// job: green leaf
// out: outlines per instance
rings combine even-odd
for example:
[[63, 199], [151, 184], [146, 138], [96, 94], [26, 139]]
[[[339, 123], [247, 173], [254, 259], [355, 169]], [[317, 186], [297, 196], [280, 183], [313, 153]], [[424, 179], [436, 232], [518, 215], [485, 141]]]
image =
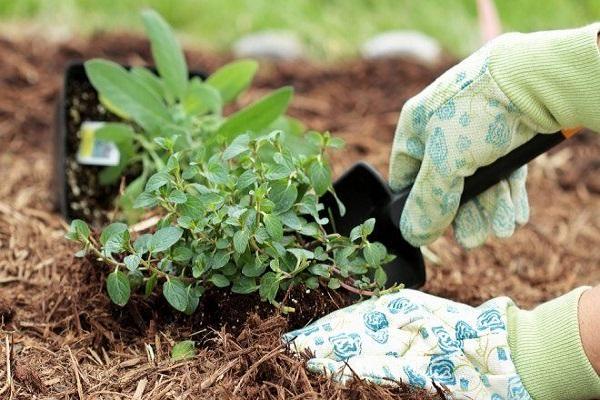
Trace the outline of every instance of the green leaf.
[[308, 270], [312, 273], [312, 274], [326, 278], [330, 278], [330, 271], [329, 273], [330, 268], [328, 265], [322, 264], [317, 264], [310, 266]]
[[328, 283], [328, 286], [329, 288], [334, 290], [339, 288], [341, 286], [340, 283], [339, 279], [335, 278], [331, 278]]
[[155, 132], [172, 123], [171, 117], [166, 107], [156, 95], [131, 77], [125, 69], [116, 63], [109, 61], [94, 59], [84, 63], [87, 75], [95, 89], [110, 103], [116, 105], [147, 131]]
[[372, 233], [374, 229], [376, 220], [374, 219], [376, 218], [370, 218], [363, 223], [362, 226], [361, 232], [363, 237], [366, 237]]
[[319, 286], [319, 282], [318, 278], [313, 276], [314, 277], [310, 277], [305, 280], [304, 283], [308, 288], [313, 289], [317, 289]]
[[267, 266], [268, 265], [259, 258], [260, 257], [255, 257], [253, 260], [245, 264], [242, 270], [242, 274], [248, 277], [257, 277], [263, 274]]
[[158, 279], [157, 273], [153, 272], [149, 279], [147, 280], [145, 288], [145, 296], [149, 296], [153, 291], [157, 283]]
[[124, 262], [126, 266], [129, 271], [134, 271], [138, 270], [138, 267], [141, 261], [141, 259], [139, 255], [135, 254], [130, 254], [132, 255], [129, 255], [124, 258]]
[[235, 281], [231, 289], [232, 292], [242, 294], [246, 294], [254, 292], [260, 288], [256, 283], [255, 279], [247, 277], [241, 276]]
[[100, 240], [103, 245], [103, 252], [107, 254], [118, 253], [128, 250], [130, 236], [128, 228], [125, 224], [119, 223], [113, 223], [106, 228], [103, 232], [101, 236]]
[[301, 230], [306, 222], [305, 220], [300, 219], [300, 217], [298, 217], [294, 211], [288, 211], [284, 213], [279, 215], [280, 218], [283, 224], [288, 227], [294, 230]]
[[217, 137], [223, 138], [227, 141], [232, 138], [238, 135], [249, 131], [254, 132], [260, 131], [271, 123], [286, 111], [292, 97], [293, 91], [292, 87], [284, 87], [277, 90], [228, 117], [226, 121], [222, 124], [217, 133]]
[[126, 274], [118, 270], [114, 271], [108, 275], [106, 283], [108, 293], [110, 298], [112, 302], [120, 306], [124, 306], [128, 302], [130, 295], [130, 286], [129, 281]]
[[145, 86], [148, 90], [154, 93], [156, 97], [160, 98], [164, 98], [165, 96], [163, 83], [160, 78], [147, 68], [139, 67], [134, 67], [130, 69], [130, 75], [135, 79], [141, 84]]
[[351, 230], [349, 237], [351, 241], [354, 241], [362, 237], [362, 225], [358, 225]]
[[142, 16], [145, 29], [150, 39], [153, 58], [160, 75], [165, 82], [166, 90], [174, 97], [178, 99], [182, 99], [186, 91], [187, 86], [188, 74], [187, 66], [183, 52], [171, 29], [164, 19], [156, 11], [148, 9], [142, 12]]
[[79, 219], [76, 219], [71, 222], [70, 227], [68, 231], [65, 235], [67, 239], [74, 241], [84, 241], [88, 239], [91, 232], [87, 224], [83, 221]]
[[253, 60], [242, 60], [230, 63], [220, 68], [209, 77], [206, 82], [218, 90], [224, 103], [227, 103], [233, 100], [249, 86], [258, 68], [258, 63]]
[[243, 229], [242, 229], [235, 232], [233, 239], [234, 248], [237, 253], [244, 253], [248, 245], [249, 239], [249, 234], [247, 230]]
[[105, 245], [109, 238], [116, 234], [121, 233], [128, 230], [128, 226], [123, 223], [117, 222], [111, 224], [104, 228], [102, 232], [99, 240], [102, 245]]
[[160, 229], [154, 233], [149, 241], [148, 246], [149, 249], [153, 254], [165, 251], [178, 242], [182, 235], [184, 231], [178, 227], [170, 226]]
[[150, 193], [146, 192], [141, 192], [143, 193], [139, 194], [133, 203], [133, 208], [135, 209], [144, 208], [148, 208], [156, 206], [159, 202], [158, 198], [154, 195]]
[[345, 143], [344, 140], [338, 137], [333, 137], [329, 140], [328, 147], [330, 147], [336, 149], [340, 149], [344, 147]]
[[186, 263], [192, 259], [194, 255], [194, 253], [190, 248], [183, 246], [178, 246], [173, 250], [172, 255], [173, 261], [182, 263]]
[[309, 178], [314, 189], [317, 195], [321, 196], [326, 193], [331, 184], [331, 173], [330, 169], [326, 166], [318, 162], [314, 162], [310, 167], [309, 172]]
[[142, 193], [147, 177], [144, 173], [129, 184], [126, 188], [123, 194], [119, 197], [117, 201], [118, 205], [123, 211], [128, 221], [129, 222], [136, 221], [140, 218], [138, 216], [140, 212], [134, 210], [134, 202], [138, 196]]
[[187, 197], [185, 193], [177, 189], [172, 191], [169, 195], [167, 199], [170, 202], [177, 204], [182, 204], [186, 202], [187, 201]]
[[297, 248], [288, 248], [287, 251], [294, 255], [297, 259], [298, 261], [309, 260], [314, 258], [314, 253], [311, 251], [305, 249]]
[[266, 272], [262, 277], [260, 281], [260, 285], [259, 292], [261, 298], [272, 302], [275, 298], [279, 289], [279, 284], [280, 278], [273, 272]]
[[238, 190], [242, 190], [252, 185], [257, 181], [257, 177], [255, 172], [251, 169], [249, 169], [245, 171], [238, 177], [236, 184], [236, 186]]
[[136, 253], [141, 254], [145, 254], [148, 250], [148, 243], [152, 236], [151, 234], [143, 234], [136, 239], [133, 244], [134, 249]]
[[188, 304], [186, 308], [183, 312], [187, 315], [192, 315], [198, 307], [200, 297], [201, 297], [204, 291], [204, 287], [199, 287], [193, 288], [192, 286], [188, 286], [187, 292], [188, 296]]
[[222, 268], [229, 262], [230, 256], [229, 252], [228, 252], [224, 250], [218, 250], [210, 259], [210, 267], [211, 269], [216, 270]]
[[376, 242], [374, 243], [369, 243], [364, 247], [363, 252], [364, 257], [367, 262], [370, 266], [376, 266], [380, 265], [382, 261], [386, 254], [386, 248], [380, 243]]
[[123, 123], [106, 123], [95, 131], [95, 138], [101, 140], [107, 141], [111, 141], [116, 143], [127, 142], [131, 142], [135, 134], [131, 126]]
[[287, 165], [281, 164], [275, 164], [270, 167], [267, 172], [266, 177], [268, 180], [280, 180], [289, 177], [292, 172], [292, 171]]
[[244, 134], [236, 137], [226, 149], [223, 153], [223, 159], [226, 161], [231, 159], [249, 150], [249, 144], [250, 138], [248, 134]]
[[188, 115], [203, 115], [210, 112], [211, 113], [219, 115], [222, 109], [222, 102], [220, 94], [216, 89], [209, 85], [201, 83], [199, 80], [192, 80], [185, 97], [182, 102], [184, 109]]
[[165, 172], [158, 172], [149, 177], [145, 187], [145, 192], [153, 192], [156, 190], [169, 183], [171, 178], [169, 174]]
[[274, 213], [282, 213], [288, 211], [295, 203], [298, 196], [298, 192], [296, 186], [291, 184], [288, 184], [287, 181], [279, 181], [271, 184], [271, 189], [269, 193], [269, 197], [275, 205]]
[[217, 287], [221, 288], [226, 287], [230, 285], [230, 282], [228, 278], [221, 274], [214, 274], [210, 277], [209, 281], [211, 282]]
[[377, 268], [374, 275], [375, 281], [379, 287], [384, 287], [387, 281], [387, 275], [384, 269], [382, 268]]
[[176, 343], [173, 347], [171, 351], [171, 361], [178, 361], [194, 357], [197, 352], [195, 346], [195, 342], [191, 340], [187, 340]]
[[272, 239], [277, 241], [283, 239], [283, 228], [282, 223], [278, 216], [271, 214], [266, 214], [263, 220], [265, 227]]
[[179, 311], [184, 312], [188, 305], [188, 289], [186, 285], [181, 281], [177, 279], [168, 279], [163, 285], [163, 294], [166, 299], [172, 307]]

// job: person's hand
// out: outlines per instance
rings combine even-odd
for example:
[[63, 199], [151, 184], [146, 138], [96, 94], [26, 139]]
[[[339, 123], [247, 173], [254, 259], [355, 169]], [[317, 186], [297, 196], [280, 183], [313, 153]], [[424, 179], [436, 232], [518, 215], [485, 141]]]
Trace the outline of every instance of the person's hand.
[[333, 313], [302, 329], [287, 333], [283, 338], [298, 354], [309, 350], [314, 356], [306, 363], [310, 371], [326, 374], [339, 381], [343, 382], [355, 377], [368, 380], [377, 384], [390, 385], [402, 382], [435, 392], [434, 384], [445, 387], [458, 399], [502, 399], [521, 400], [530, 399], [513, 364], [507, 340], [507, 307], [513, 303], [507, 298], [497, 298], [475, 308], [408, 289], [368, 300]]
[[513, 234], [515, 227], [526, 222], [530, 216], [526, 187], [526, 167], [521, 168], [479, 196], [459, 207], [464, 179], [482, 166], [487, 165], [529, 140], [537, 133], [550, 133], [565, 128], [582, 125], [592, 129], [600, 127], [600, 119], [591, 99], [598, 98], [600, 63], [597, 44], [598, 24], [579, 29], [528, 34], [512, 34], [502, 35], [445, 73], [418, 95], [407, 102], [402, 110], [396, 132], [390, 162], [390, 185], [394, 191], [413, 185], [400, 221], [403, 236], [415, 246], [428, 244], [440, 236], [451, 223], [459, 243], [468, 249], [482, 244], [490, 233], [499, 237], [507, 237]]

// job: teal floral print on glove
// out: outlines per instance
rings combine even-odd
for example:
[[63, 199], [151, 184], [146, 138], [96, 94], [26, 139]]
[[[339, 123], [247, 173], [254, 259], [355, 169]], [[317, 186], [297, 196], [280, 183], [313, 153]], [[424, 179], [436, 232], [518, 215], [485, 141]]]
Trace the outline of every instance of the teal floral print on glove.
[[522, 167], [485, 192], [460, 207], [460, 201], [465, 179], [481, 167], [489, 164], [531, 139], [538, 132], [553, 132], [553, 126], [541, 126], [522, 113], [497, 85], [490, 70], [489, 58], [496, 42], [492, 41], [462, 62], [449, 70], [419, 94], [404, 104], [396, 131], [390, 161], [390, 184], [393, 190], [401, 190], [412, 185], [400, 223], [403, 236], [414, 246], [428, 245], [453, 224], [455, 237], [462, 246], [470, 248], [483, 244], [489, 236], [510, 237], [517, 227], [529, 220], [529, 207], [526, 188], [527, 167]]
[[518, 375], [511, 357], [506, 328], [508, 307], [513, 304], [508, 298], [495, 298], [475, 308], [409, 289], [404, 289], [398, 292], [371, 299], [332, 313], [307, 327], [285, 334], [282, 339], [294, 351], [303, 355], [308, 349], [313, 356], [307, 363], [308, 370], [325, 374], [343, 383], [357, 377], [382, 385], [393, 385], [400, 382], [435, 392], [435, 385], [444, 385], [453, 395], [452, 399], [515, 400], [531, 400]]

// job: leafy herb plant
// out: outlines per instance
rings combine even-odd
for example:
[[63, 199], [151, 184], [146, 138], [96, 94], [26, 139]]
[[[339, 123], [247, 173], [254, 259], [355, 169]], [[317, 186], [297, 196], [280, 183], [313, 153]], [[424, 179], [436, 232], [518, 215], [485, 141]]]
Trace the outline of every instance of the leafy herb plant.
[[[284, 146], [283, 132], [277, 131], [252, 140], [248, 134], [238, 136], [223, 152], [215, 153], [205, 162], [202, 150], [173, 152], [168, 143], [164, 148], [171, 153], [166, 166], [149, 178], [144, 190], [135, 201], [135, 206], [159, 210], [163, 215], [154, 233], [132, 238], [128, 226], [122, 223], [114, 223], [106, 227], [97, 242], [90, 234], [90, 230], [83, 221], [74, 220], [66, 237], [82, 244], [81, 256], [89, 252], [114, 268], [107, 280], [108, 293], [114, 303], [125, 305], [132, 290], [144, 284], [146, 294], [151, 293], [160, 279], [164, 296], [175, 309], [187, 313], [194, 311], [203, 292], [208, 287], [230, 288], [235, 293], [259, 292], [261, 298], [277, 305], [277, 293], [297, 283], [315, 289], [321, 284], [333, 289], [341, 287], [356, 293], [368, 295], [378, 293], [387, 278], [381, 266], [392, 259], [382, 244], [369, 242], [368, 237], [376, 222], [372, 219], [355, 228], [348, 237], [326, 232], [327, 218], [323, 218], [318, 197], [331, 188], [331, 174], [322, 153], [309, 156], [295, 153]], [[311, 134], [310, 138], [323, 150], [328, 146], [336, 146], [340, 143], [328, 135]]]
[[145, 173], [129, 185], [122, 198], [128, 199], [128, 207], [147, 217], [141, 230], [122, 222], [115, 222], [105, 227], [99, 236], [95, 235], [84, 221], [74, 219], [66, 236], [83, 247], [76, 256], [91, 255], [111, 268], [106, 283], [109, 296], [115, 304], [122, 306], [128, 302], [133, 291], [142, 290], [149, 296], [159, 285], [165, 298], [176, 310], [189, 314], [194, 312], [203, 293], [211, 286], [243, 294], [258, 292], [261, 299], [291, 312], [278, 302], [282, 293], [292, 286], [342, 288], [361, 295], [378, 295], [387, 279], [382, 266], [393, 259], [382, 244], [368, 241], [376, 220], [371, 219], [354, 228], [348, 238], [331, 231], [320, 197], [329, 191], [333, 193], [331, 171], [326, 158], [326, 149], [342, 147], [342, 140], [314, 132], [298, 137], [298, 124], [282, 117], [291, 96], [291, 89], [284, 88], [225, 118], [222, 113], [224, 103], [232, 100], [249, 85], [256, 68], [254, 62], [242, 61], [222, 68], [205, 81], [195, 78], [189, 81], [183, 55], [166, 23], [153, 11], [144, 12], [144, 21], [152, 43], [152, 50], [160, 77], [144, 69], [127, 70], [107, 61], [93, 60], [86, 63], [86, 69], [104, 104], [131, 123], [109, 124], [98, 133], [129, 149], [120, 166], [103, 170], [104, 178], [118, 179], [128, 163], [142, 160]]
[[148, 68], [134, 67], [128, 70], [115, 62], [99, 59], [93, 59], [85, 63], [86, 73], [105, 108], [123, 119], [126, 123], [107, 123], [95, 133], [98, 139], [113, 141], [121, 152], [119, 165], [105, 168], [100, 174], [100, 183], [105, 184], [113, 183], [119, 179], [131, 164], [140, 163], [143, 171], [139, 178], [129, 184], [120, 199], [120, 205], [130, 221], [140, 216], [131, 209], [132, 201], [142, 190], [148, 177], [157, 170], [164, 167], [167, 155], [154, 138], [172, 138], [176, 148], [202, 147], [213, 148], [231, 140], [240, 132], [251, 131], [257, 134], [268, 132], [276, 127], [298, 135], [303, 129], [299, 122], [284, 115], [292, 96], [293, 91], [291, 87], [280, 88], [235, 113], [224, 116], [224, 106], [236, 100], [249, 86], [257, 70], [257, 63], [252, 60], [237, 61], [220, 68], [204, 81], [198, 77], [189, 78], [189, 73], [183, 52], [167, 23], [153, 9], [142, 12], [143, 23], [150, 39], [152, 53], [158, 75]]

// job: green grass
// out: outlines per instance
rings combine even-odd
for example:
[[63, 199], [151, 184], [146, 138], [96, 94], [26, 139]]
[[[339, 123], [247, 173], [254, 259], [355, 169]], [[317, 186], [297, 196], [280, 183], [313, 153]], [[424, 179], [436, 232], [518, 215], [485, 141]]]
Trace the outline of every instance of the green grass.
[[[49, 27], [67, 27], [76, 33], [87, 34], [95, 30], [142, 30], [138, 10], [147, 6], [155, 8], [180, 32], [187, 42], [215, 50], [225, 49], [242, 34], [264, 29], [288, 29], [294, 31], [305, 41], [313, 57], [320, 59], [332, 59], [355, 55], [362, 42], [374, 34], [391, 29], [417, 29], [437, 38], [447, 50], [458, 56], [463, 56], [474, 50], [479, 42], [475, 0], [94, 0], [0, 0], [0, 27], [4, 22], [36, 24]], [[600, 0], [495, 0], [505, 29], [527, 31], [578, 26], [600, 19]]]

